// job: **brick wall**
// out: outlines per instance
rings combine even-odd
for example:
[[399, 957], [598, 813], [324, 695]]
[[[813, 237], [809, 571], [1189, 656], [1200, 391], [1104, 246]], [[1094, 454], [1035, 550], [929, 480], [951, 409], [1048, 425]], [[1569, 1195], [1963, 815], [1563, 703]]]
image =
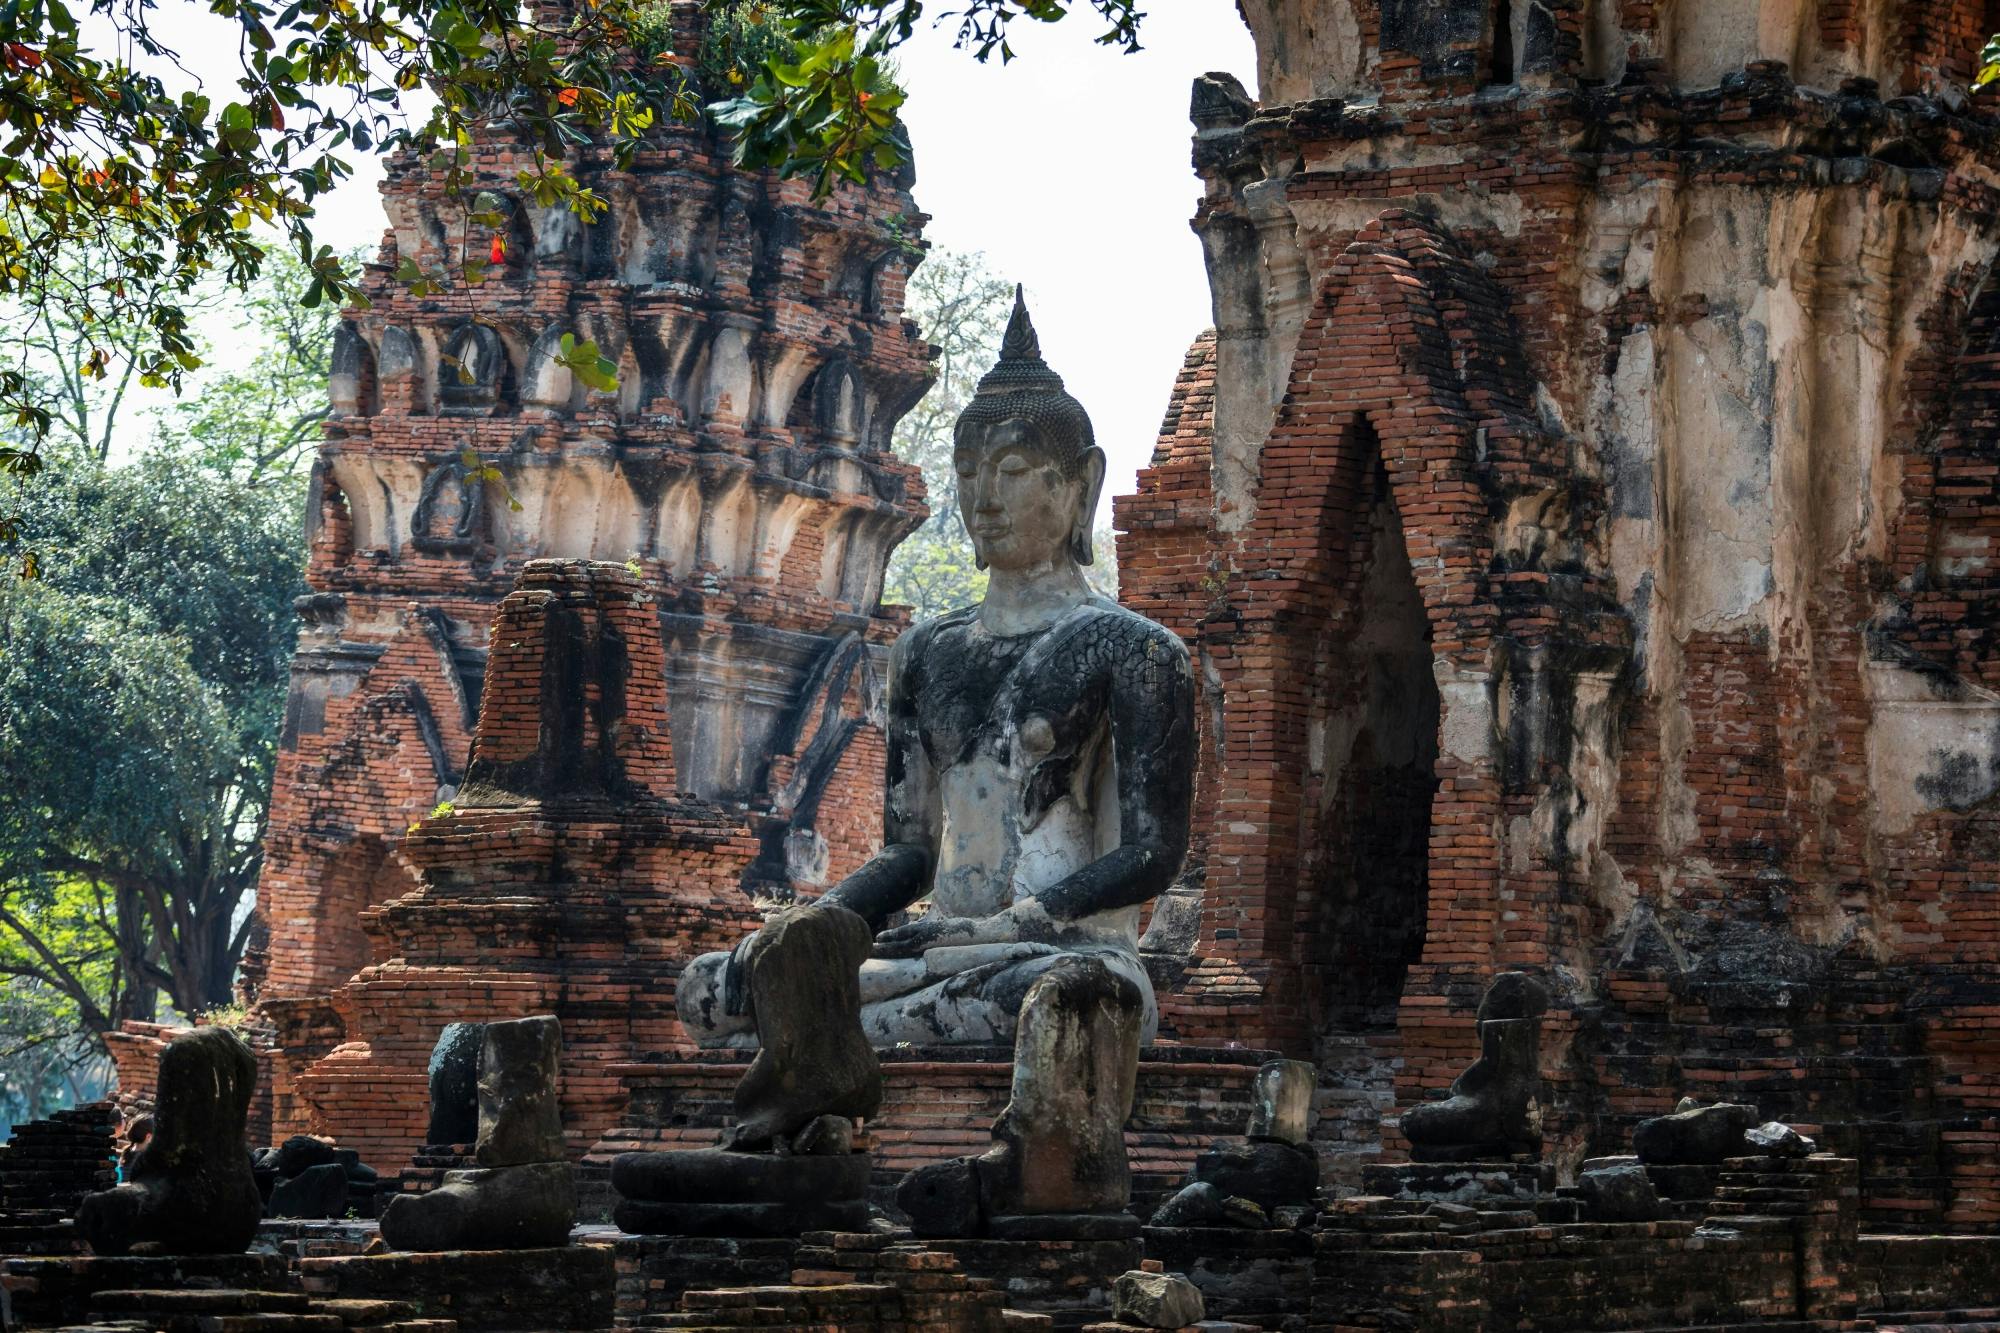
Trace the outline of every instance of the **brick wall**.
[[[1250, 6], [1265, 104], [1221, 76], [1196, 81], [1194, 154], [1218, 327], [1191, 348], [1152, 463], [1117, 509], [1124, 596], [1183, 633], [1203, 670], [1203, 764], [1194, 843], [1204, 922], [1165, 1017], [1175, 1040], [1252, 1042], [1318, 1058], [1329, 1072], [1319, 1133], [1330, 1150], [1398, 1149], [1393, 1118], [1355, 1089], [1391, 1087], [1402, 1106], [1440, 1090], [1473, 1054], [1471, 1012], [1490, 973], [1517, 966], [1547, 975], [1561, 998], [1544, 1047], [1557, 1160], [1624, 1148], [1631, 1123], [1688, 1093], [1750, 1095], [1859, 1157], [1866, 1218], [1876, 1227], [1991, 1226], [2000, 1191], [1977, 1156], [1992, 1132], [1995, 1017], [1994, 662], [1987, 619], [1995, 509], [1992, 262], [1997, 244], [1990, 101], [1963, 95], [1985, 11], [1954, 3], [1827, 5], [1757, 27], [1726, 5], [1619, 6], [1613, 29], [1571, 5], [1536, 6], [1502, 44], [1490, 4], [1392, 5], [1332, 0], [1353, 42], [1291, 31], [1287, 6]], [[1394, 769], [1380, 741], [1435, 707], [1435, 761]], [[1437, 695], [1388, 688], [1386, 663], [1429, 659]], [[1423, 618], [1398, 613], [1414, 584]]]

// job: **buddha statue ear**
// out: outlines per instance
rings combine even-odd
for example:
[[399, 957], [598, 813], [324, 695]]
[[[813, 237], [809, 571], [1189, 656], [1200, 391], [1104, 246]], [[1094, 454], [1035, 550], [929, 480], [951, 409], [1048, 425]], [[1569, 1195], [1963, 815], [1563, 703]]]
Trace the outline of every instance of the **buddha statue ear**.
[[1083, 484], [1078, 503], [1079, 509], [1074, 519], [1069, 545], [1071, 557], [1080, 566], [1094, 564], [1093, 526], [1106, 474], [1106, 457], [1102, 449], [1094, 446], [1085, 451], [1077, 466]]

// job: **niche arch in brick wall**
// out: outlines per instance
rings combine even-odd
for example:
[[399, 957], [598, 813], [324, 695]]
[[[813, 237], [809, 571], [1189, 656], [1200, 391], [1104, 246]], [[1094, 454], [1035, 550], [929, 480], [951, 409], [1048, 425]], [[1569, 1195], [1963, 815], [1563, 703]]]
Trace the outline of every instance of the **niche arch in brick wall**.
[[[1448, 994], [1454, 1010], [1499, 966], [1546, 967], [1546, 939], [1502, 937], [1499, 903], [1503, 872], [1498, 835], [1513, 768], [1535, 782], [1533, 737], [1520, 766], [1501, 724], [1520, 651], [1551, 623], [1548, 576], [1496, 551], [1495, 530], [1518, 498], [1563, 484], [1567, 446], [1544, 425], [1505, 294], [1428, 217], [1392, 209], [1361, 230], [1328, 266], [1300, 338], [1278, 420], [1260, 455], [1254, 518], [1230, 543], [1227, 592], [1199, 630], [1205, 657], [1221, 664], [1222, 738], [1200, 953], [1234, 963], [1233, 986], [1257, 985], [1255, 1030], [1233, 1019], [1228, 1036], [1316, 1055], [1330, 1031], [1393, 1026], [1411, 994]], [[1342, 783], [1361, 741], [1391, 750], [1409, 782]], [[1406, 872], [1364, 883], [1368, 858], [1387, 856]], [[1356, 860], [1355, 830], [1372, 827], [1389, 841]], [[1400, 719], [1398, 736], [1364, 735], [1386, 709]], [[1382, 673], [1392, 661], [1402, 678], [1357, 688], [1356, 672]], [[1352, 975], [1362, 953], [1384, 954], [1370, 979]], [[1369, 635], [1377, 634], [1384, 661], [1368, 663]], [[1573, 553], [1572, 533], [1546, 548]], [[1559, 507], [1567, 522], [1589, 505]]]

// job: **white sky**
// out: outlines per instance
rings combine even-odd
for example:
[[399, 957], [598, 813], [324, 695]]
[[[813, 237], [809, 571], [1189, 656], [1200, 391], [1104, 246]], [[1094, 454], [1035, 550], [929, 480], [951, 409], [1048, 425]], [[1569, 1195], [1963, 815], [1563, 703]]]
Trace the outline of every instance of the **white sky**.
[[[1141, 24], [1142, 51], [1129, 56], [1091, 41], [1102, 29], [1083, 4], [1057, 25], [1020, 22], [1014, 34], [1015, 62], [980, 64], [950, 45], [951, 32], [925, 28], [898, 56], [916, 162], [918, 206], [932, 218], [925, 235], [942, 248], [983, 251], [1001, 277], [1024, 283], [1046, 357], [1089, 411], [1110, 463], [1106, 497], [1128, 491], [1151, 450], [1172, 381], [1187, 346], [1212, 320], [1200, 246], [1188, 225], [1201, 191], [1190, 165], [1189, 85], [1200, 72], [1224, 69], [1254, 87], [1254, 51], [1232, 0], [1167, 0]], [[352, 180], [321, 201], [317, 233], [337, 248], [376, 244], [385, 226], [377, 191], [380, 164], [367, 157]], [[231, 25], [189, 5], [173, 11], [181, 51], [219, 98], [230, 92], [237, 34]]]
[[916, 163], [915, 201], [932, 217], [925, 236], [943, 248], [984, 251], [1002, 277], [1023, 283], [1046, 358], [1091, 414], [1097, 437], [1109, 456], [1107, 496], [1132, 490], [1132, 472], [1150, 457], [1171, 385], [1189, 343], [1212, 322], [1200, 245], [1188, 224], [1201, 193], [1190, 163], [1189, 97], [1193, 78], [1204, 71], [1226, 70], [1254, 88], [1254, 50], [1232, 0], [1163, 0], [1140, 26], [1143, 51], [1130, 55], [1094, 44], [1094, 15], [1080, 3], [1059, 25], [1019, 24], [1014, 63], [981, 65], [951, 48], [949, 32], [926, 31], [899, 60]]

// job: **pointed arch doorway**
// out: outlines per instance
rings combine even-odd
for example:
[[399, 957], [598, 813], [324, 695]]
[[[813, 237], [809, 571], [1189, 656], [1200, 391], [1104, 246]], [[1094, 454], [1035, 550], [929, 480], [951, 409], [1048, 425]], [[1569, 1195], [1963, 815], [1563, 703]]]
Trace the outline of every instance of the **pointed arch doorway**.
[[1434, 673], [1431, 623], [1410, 557], [1404, 520], [1374, 428], [1362, 415], [1351, 428], [1351, 498], [1326, 541], [1347, 548], [1333, 558], [1344, 571], [1316, 659], [1307, 790], [1318, 803], [1306, 813], [1307, 842], [1302, 860], [1308, 908], [1307, 963], [1316, 1054], [1323, 1068], [1352, 1070], [1364, 1085], [1392, 1098], [1393, 1075], [1368, 1053], [1395, 1032], [1406, 972], [1422, 955], [1428, 906], [1433, 809], [1437, 792], [1441, 700]]

